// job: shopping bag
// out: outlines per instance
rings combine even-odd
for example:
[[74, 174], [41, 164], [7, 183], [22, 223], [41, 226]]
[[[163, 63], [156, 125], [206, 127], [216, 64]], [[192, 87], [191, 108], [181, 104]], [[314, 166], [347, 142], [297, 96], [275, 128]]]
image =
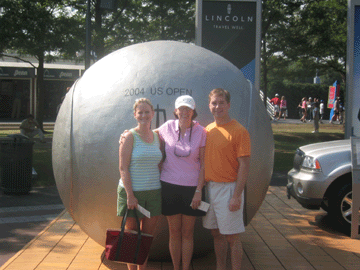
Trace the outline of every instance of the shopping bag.
[[140, 230], [140, 222], [134, 209], [137, 223], [137, 231], [125, 230], [125, 225], [128, 212], [127, 209], [121, 224], [121, 230], [107, 229], [106, 240], [105, 255], [108, 260], [117, 261], [125, 263], [135, 264], [140, 265], [144, 264], [149, 252], [153, 238], [153, 236], [148, 234], [142, 233]]

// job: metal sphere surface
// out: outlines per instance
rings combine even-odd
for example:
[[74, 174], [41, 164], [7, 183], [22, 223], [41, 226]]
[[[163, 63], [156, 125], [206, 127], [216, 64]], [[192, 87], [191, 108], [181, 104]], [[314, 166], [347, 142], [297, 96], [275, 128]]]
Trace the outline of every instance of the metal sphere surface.
[[[125, 47], [108, 55], [89, 68], [79, 80], [75, 83], [67, 94], [60, 109], [56, 122], [53, 139], [53, 165], [56, 182], [61, 198], [66, 208], [85, 233], [101, 245], [105, 245], [106, 232], [107, 228], [119, 228], [121, 220], [116, 214], [117, 187], [120, 176], [118, 152], [120, 135], [125, 130], [137, 126], [133, 114], [133, 104], [137, 98], [145, 97], [151, 100], [155, 109], [155, 115], [152, 126], [153, 128], [173, 118], [174, 104], [178, 96], [188, 94], [194, 98], [198, 115], [197, 120], [203, 127], [214, 121], [208, 106], [208, 95], [212, 89], [220, 87], [228, 90], [231, 94], [231, 102], [230, 115], [247, 128], [250, 134], [252, 147], [249, 178], [246, 189], [246, 203], [245, 207], [246, 225], [250, 222], [263, 201], [271, 179], [274, 154], [274, 142], [269, 118], [258, 93], [244, 77], [241, 71], [224, 58], [204, 48], [189, 44], [171, 41], [155, 41]], [[159, 224], [150, 257], [155, 258], [167, 257], [168, 253], [167, 225], [164, 217]], [[195, 230], [195, 254], [212, 249], [210, 233], [202, 227], [199, 218]]]

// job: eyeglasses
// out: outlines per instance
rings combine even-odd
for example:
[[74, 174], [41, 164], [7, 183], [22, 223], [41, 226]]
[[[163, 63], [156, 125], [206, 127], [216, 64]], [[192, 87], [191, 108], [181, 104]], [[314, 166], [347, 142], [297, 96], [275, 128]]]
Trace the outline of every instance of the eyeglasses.
[[174, 151], [174, 155], [178, 157], [186, 157], [190, 156], [191, 152], [191, 148], [190, 144], [191, 142], [192, 128], [192, 124], [190, 130], [189, 143], [187, 144], [186, 145], [185, 141], [180, 141], [180, 139], [181, 133], [179, 128], [179, 135], [178, 140], [175, 144]]

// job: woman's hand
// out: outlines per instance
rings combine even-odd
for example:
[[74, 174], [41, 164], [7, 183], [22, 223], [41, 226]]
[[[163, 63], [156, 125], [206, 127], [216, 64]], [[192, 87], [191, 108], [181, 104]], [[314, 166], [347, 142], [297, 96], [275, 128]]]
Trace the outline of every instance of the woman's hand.
[[137, 208], [138, 202], [137, 198], [134, 196], [128, 196], [127, 199], [127, 203], [128, 209], [131, 209], [132, 210]]
[[201, 192], [195, 192], [194, 197], [193, 197], [191, 205], [192, 209], [194, 209], [194, 210], [198, 208], [200, 206], [201, 200], [202, 195]]

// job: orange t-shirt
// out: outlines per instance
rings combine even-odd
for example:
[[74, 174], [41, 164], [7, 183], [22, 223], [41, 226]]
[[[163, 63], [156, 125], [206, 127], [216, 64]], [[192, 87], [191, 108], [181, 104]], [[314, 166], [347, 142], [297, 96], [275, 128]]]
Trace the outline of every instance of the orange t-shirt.
[[240, 157], [250, 156], [251, 148], [249, 132], [239, 123], [234, 119], [224, 125], [218, 125], [214, 122], [210, 124], [206, 127], [207, 134], [205, 156], [205, 181], [224, 182], [236, 182], [239, 166], [237, 158]]

